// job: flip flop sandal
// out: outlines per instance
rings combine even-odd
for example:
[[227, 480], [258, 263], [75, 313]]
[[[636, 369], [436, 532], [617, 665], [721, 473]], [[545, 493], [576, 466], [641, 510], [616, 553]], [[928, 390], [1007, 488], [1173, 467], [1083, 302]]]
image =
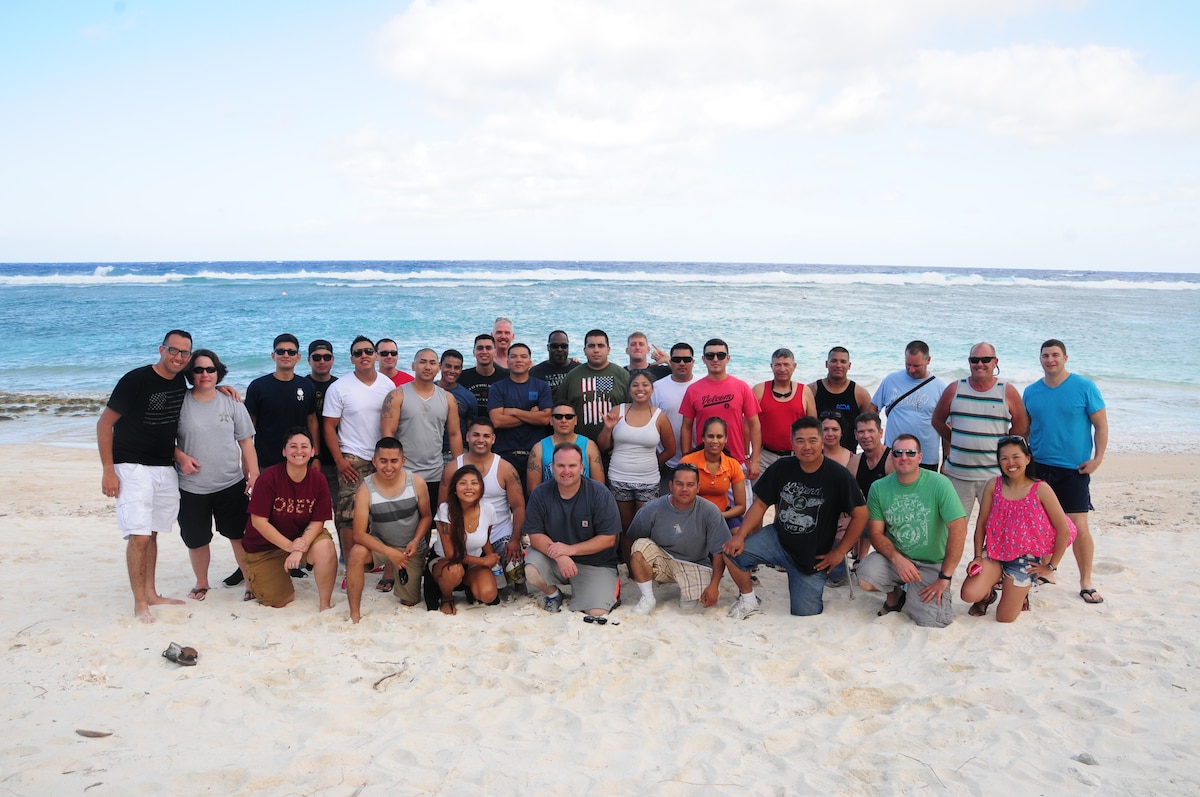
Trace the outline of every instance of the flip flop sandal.
[[893, 612], [897, 612], [901, 610], [905, 604], [907, 595], [907, 592], [902, 592], [900, 597], [896, 604], [892, 605], [887, 604], [886, 599], [882, 607], [876, 615], [881, 617]]
[[198, 658], [198, 653], [193, 647], [181, 646], [177, 643], [172, 642], [167, 649], [163, 651], [162, 656], [167, 659], [183, 666], [195, 666]]
[[383, 593], [391, 592], [395, 583], [393, 579], [381, 579], [377, 584], [375, 589], [380, 592]]

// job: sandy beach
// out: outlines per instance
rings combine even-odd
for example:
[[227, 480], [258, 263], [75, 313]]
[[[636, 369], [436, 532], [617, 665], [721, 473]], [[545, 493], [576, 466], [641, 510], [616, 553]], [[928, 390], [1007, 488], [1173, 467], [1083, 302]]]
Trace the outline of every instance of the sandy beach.
[[[0, 794], [194, 794], [315, 795], [494, 794], [1003, 794], [1195, 794], [1200, 787], [1200, 682], [1195, 644], [1200, 618], [1187, 576], [1200, 570], [1200, 555], [1183, 544], [1197, 522], [1199, 455], [1110, 454], [1093, 482], [1096, 584], [1107, 602], [1091, 607], [1080, 601], [1073, 557], [1065, 558], [1058, 582], [1032, 594], [1033, 610], [1009, 626], [969, 616], [957, 596], [966, 559], [955, 579], [956, 621], [943, 631], [915, 627], [905, 616], [875, 617], [881, 597], [846, 588], [827, 589], [825, 614], [808, 620], [788, 616], [784, 576], [771, 570], [761, 575], [765, 612], [738, 623], [724, 617], [736, 590], [726, 579], [719, 607], [691, 615], [679, 611], [674, 587], [658, 588], [659, 608], [647, 618], [619, 608], [608, 626], [585, 625], [578, 614], [546, 615], [529, 599], [496, 607], [465, 607], [453, 618], [406, 607], [367, 586], [362, 624], [350, 625], [344, 593], [335, 593], [335, 609], [318, 616], [313, 579], [299, 581], [297, 602], [281, 611], [241, 602], [242, 589], [219, 585], [234, 563], [227, 543], [213, 541], [212, 590], [205, 601], [154, 609], [159, 622], [146, 626], [134, 620], [121, 539], [94, 450], [2, 445], [0, 625], [3, 637], [4, 741], [0, 743]], [[185, 547], [175, 533], [161, 538], [157, 580], [162, 594], [183, 598], [193, 583]], [[199, 666], [182, 668], [159, 655], [173, 641], [199, 649]], [[625, 607], [635, 602], [636, 586], [623, 580]]]

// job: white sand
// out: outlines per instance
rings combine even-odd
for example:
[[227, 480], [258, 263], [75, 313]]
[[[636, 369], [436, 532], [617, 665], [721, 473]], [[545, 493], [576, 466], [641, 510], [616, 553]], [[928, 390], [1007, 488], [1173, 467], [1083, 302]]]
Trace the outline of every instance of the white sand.
[[[1078, 598], [1074, 560], [1068, 555], [1057, 586], [1039, 589], [1031, 611], [1009, 626], [967, 616], [962, 602], [948, 630], [917, 629], [904, 615], [876, 618], [880, 596], [827, 588], [825, 613], [817, 618], [790, 618], [783, 574], [762, 573], [765, 613], [736, 623], [724, 616], [736, 590], [726, 579], [720, 606], [697, 615], [680, 614], [672, 587], [658, 589], [659, 608], [648, 618], [617, 610], [617, 626], [591, 627], [576, 614], [546, 615], [530, 600], [498, 607], [461, 607], [456, 618], [404, 607], [367, 585], [362, 624], [351, 626], [340, 591], [333, 610], [318, 616], [312, 579], [302, 581], [295, 604], [279, 611], [241, 602], [242, 589], [219, 586], [234, 565], [228, 544], [216, 538], [208, 600], [154, 609], [159, 622], [146, 626], [134, 620], [121, 541], [110, 501], [100, 494], [98, 460], [92, 451], [2, 445], [0, 625], [4, 644], [0, 795], [299, 794], [309, 795], [506, 794], [1195, 794], [1200, 787], [1200, 681], [1195, 641], [1200, 631], [1194, 582], [1200, 556], [1182, 543], [1196, 521], [1198, 456], [1111, 455], [1095, 479], [1096, 583], [1107, 603], [1088, 607]], [[174, 534], [160, 540], [159, 587], [166, 596], [183, 597], [193, 583], [185, 547]], [[172, 640], [199, 649], [199, 666], [182, 669], [159, 655]], [[636, 601], [636, 587], [623, 582], [626, 608]], [[112, 732], [105, 738], [82, 738], [75, 729]]]

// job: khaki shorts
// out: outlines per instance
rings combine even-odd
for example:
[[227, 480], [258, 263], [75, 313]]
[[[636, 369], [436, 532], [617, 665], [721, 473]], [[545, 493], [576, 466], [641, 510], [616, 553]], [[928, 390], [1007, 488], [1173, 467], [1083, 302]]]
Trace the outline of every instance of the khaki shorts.
[[[421, 581], [428, 553], [427, 546], [420, 546], [416, 555], [410, 558], [406, 569], [408, 576], [407, 583], [401, 584], [398, 577], [394, 584], [393, 591], [397, 599], [408, 605], [414, 605], [422, 600]], [[373, 564], [376, 568], [391, 564], [391, 560], [381, 554], [372, 552]]]
[[[245, 552], [246, 578], [247, 585], [260, 604], [276, 607], [284, 605], [294, 597], [295, 592], [291, 576], [284, 565], [291, 552], [276, 548], [263, 552]], [[310, 548], [321, 540], [328, 540], [332, 543], [332, 536], [324, 528], [310, 544]], [[303, 568], [307, 562], [307, 553], [302, 557], [299, 567]]]
[[712, 568], [675, 559], [648, 538], [641, 538], [634, 541], [632, 547], [632, 553], [641, 553], [653, 572], [653, 580], [659, 584], [676, 583], [680, 587], [680, 601], [694, 601], [699, 600], [712, 579]]
[[[339, 474], [337, 498], [334, 516], [336, 529], [352, 529], [354, 512], [355, 497], [362, 478], [373, 473], [375, 469], [371, 460], [361, 458], [351, 454], [343, 453], [344, 459], [352, 464], [359, 476], [359, 480], [352, 483], [346, 482]], [[342, 554], [348, 555], [347, 551]]]

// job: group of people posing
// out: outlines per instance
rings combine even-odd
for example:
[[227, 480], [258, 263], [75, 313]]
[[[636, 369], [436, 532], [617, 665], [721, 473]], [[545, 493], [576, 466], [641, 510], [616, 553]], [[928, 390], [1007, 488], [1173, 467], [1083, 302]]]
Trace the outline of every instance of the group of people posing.
[[771, 378], [753, 386], [727, 373], [732, 355], [725, 340], [710, 338], [700, 349], [706, 374], [694, 374], [696, 351], [684, 341], [663, 352], [638, 331], [627, 336], [628, 365], [613, 363], [608, 335], [598, 328], [585, 333], [582, 363], [571, 359], [567, 332], [549, 333], [544, 360], [535, 364], [531, 346], [515, 341], [509, 318], [474, 339], [472, 369], [457, 349], [416, 351], [409, 372], [400, 369], [397, 343], [358, 336], [348, 348], [353, 372], [334, 377], [335, 347], [320, 338], [307, 344], [309, 375], [296, 373], [302, 356], [297, 337], [282, 333], [272, 343], [273, 372], [251, 381], [244, 398], [222, 383], [228, 369], [212, 349], [193, 349], [190, 334], [174, 329], [164, 337], [157, 362], [122, 377], [96, 427], [106, 495], [116, 498], [136, 616], [152, 622], [151, 605], [183, 602], [158, 595], [155, 583], [157, 536], [177, 520], [197, 579], [189, 598], [206, 598], [213, 529], [230, 541], [238, 567], [224, 583], [246, 585], [244, 598], [279, 608], [295, 599], [294, 578], [314, 578], [321, 611], [331, 607], [341, 562], [351, 621], [360, 621], [367, 571], [380, 572], [376, 590], [453, 615], [461, 599], [492, 603], [530, 592], [547, 611], [560, 611], [568, 589], [570, 608], [601, 625], [620, 602], [619, 563], [639, 590], [635, 614], [655, 610], [655, 583], [676, 583], [683, 607], [713, 607], [726, 570], [739, 593], [727, 613], [738, 620], [763, 611], [755, 573], [763, 565], [786, 572], [791, 615], [820, 614], [825, 586], [856, 578], [862, 589], [886, 593], [879, 615], [902, 611], [920, 625], [941, 627], [954, 620], [950, 588], [966, 545], [966, 523], [978, 503], [973, 555], [960, 594], [980, 616], [1000, 597], [995, 616], [1006, 623], [1019, 616], [1035, 581], [1049, 584], [1073, 539], [1083, 601], [1103, 602], [1091, 582], [1090, 477], [1104, 456], [1108, 435], [1103, 401], [1093, 382], [1068, 372], [1065, 343], [1048, 339], [1039, 352], [1045, 377], [1023, 391], [1000, 378], [996, 349], [986, 342], [970, 347], [970, 376], [948, 385], [929, 373], [930, 349], [919, 340], [905, 347], [905, 368], [885, 377], [872, 394], [849, 378], [850, 356], [843, 346], [829, 350], [825, 377], [808, 384], [794, 382], [795, 356], [781, 347], [771, 356]]

